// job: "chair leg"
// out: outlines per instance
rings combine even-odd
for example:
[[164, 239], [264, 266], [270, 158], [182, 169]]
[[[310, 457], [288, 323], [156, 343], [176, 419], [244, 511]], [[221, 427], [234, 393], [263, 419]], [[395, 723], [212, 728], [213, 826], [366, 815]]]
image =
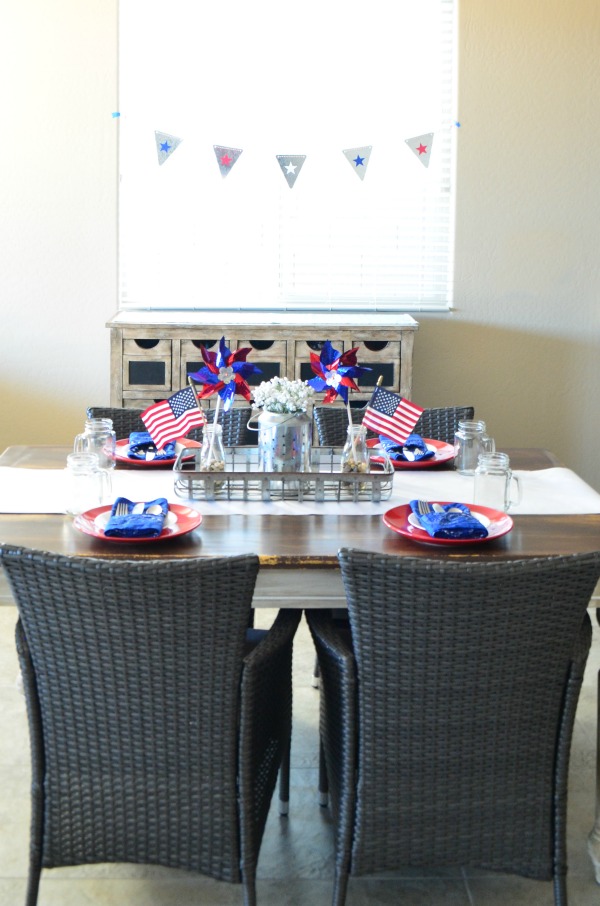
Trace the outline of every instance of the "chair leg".
[[588, 837], [587, 846], [588, 852], [594, 867], [596, 882], [600, 885], [600, 670], [598, 674], [597, 717], [596, 764], [596, 800], [595, 823], [593, 828]]
[[332, 906], [344, 906], [346, 899], [348, 884], [348, 875], [347, 871], [337, 868], [335, 876], [332, 902]]
[[324, 750], [321, 738], [319, 741], [319, 780], [318, 784], [319, 796], [319, 803], [321, 807], [327, 807], [328, 803], [328, 781]]
[[250, 877], [246, 872], [243, 872], [242, 882], [243, 888], [243, 906], [257, 906], [256, 889], [256, 879], [254, 871]]
[[567, 898], [566, 875], [561, 875], [554, 878], [554, 898], [555, 906], [567, 906]]
[[40, 881], [41, 871], [39, 864], [35, 865], [31, 861], [29, 872], [25, 902], [25, 906], [36, 906], [37, 902]]
[[320, 687], [320, 669], [318, 659], [319, 658], [315, 658], [315, 660], [312, 677], [311, 683], [314, 688], [319, 689]]
[[279, 815], [284, 817], [288, 815], [289, 811], [290, 769], [291, 759], [291, 736], [287, 741], [283, 754], [280, 768], [279, 789]]

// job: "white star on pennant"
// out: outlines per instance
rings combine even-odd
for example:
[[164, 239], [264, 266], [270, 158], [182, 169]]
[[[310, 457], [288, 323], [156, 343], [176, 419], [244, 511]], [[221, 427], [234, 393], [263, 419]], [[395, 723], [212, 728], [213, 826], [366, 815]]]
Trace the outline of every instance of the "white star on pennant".
[[287, 173], [290, 174], [295, 174], [296, 168], [297, 170], [297, 165], [292, 164], [290, 160], [290, 163], [287, 164], [285, 168]]

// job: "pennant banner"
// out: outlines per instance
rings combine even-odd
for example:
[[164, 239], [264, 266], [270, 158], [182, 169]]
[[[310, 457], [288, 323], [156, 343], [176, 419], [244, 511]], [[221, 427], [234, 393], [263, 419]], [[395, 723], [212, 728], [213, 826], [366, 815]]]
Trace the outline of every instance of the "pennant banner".
[[181, 143], [182, 139], [159, 131], [155, 131], [155, 139], [159, 165], [163, 164], [178, 146]]
[[372, 146], [365, 146], [363, 147], [343, 150], [343, 153], [358, 176], [362, 180], [364, 179], [367, 169], [370, 157]]
[[[343, 150], [342, 152], [360, 179], [364, 180], [370, 160], [372, 146], [362, 146]], [[405, 139], [405, 143], [425, 167], [429, 166], [431, 156], [434, 133], [432, 132]], [[276, 158], [289, 187], [293, 187], [306, 159], [306, 155], [286, 155], [278, 154]], [[243, 149], [217, 145], [213, 147], [222, 178], [227, 176], [243, 152]], [[163, 164], [172, 154], [181, 143], [182, 139], [167, 133], [155, 131], [155, 141], [159, 165]]]
[[213, 145], [220, 171], [223, 178], [227, 176], [238, 159], [243, 150], [224, 146], [219, 146]]
[[295, 182], [306, 159], [306, 155], [276, 155], [279, 164], [283, 174], [290, 188], [293, 188]]
[[412, 138], [404, 140], [408, 146], [419, 159], [425, 167], [429, 166], [434, 133], [428, 133]]

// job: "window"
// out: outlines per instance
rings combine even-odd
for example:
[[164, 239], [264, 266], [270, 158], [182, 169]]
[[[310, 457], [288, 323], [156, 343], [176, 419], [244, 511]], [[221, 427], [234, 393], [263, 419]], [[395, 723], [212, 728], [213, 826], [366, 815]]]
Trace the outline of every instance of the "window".
[[[293, 5], [267, 0], [231, 0], [226, 5], [183, 0], [120, 0], [120, 162], [119, 233], [120, 307], [255, 310], [421, 311], [446, 309], [451, 303], [453, 250], [454, 46], [454, 0], [381, 0], [368, 4], [347, 0], [309, 0]], [[291, 189], [277, 159], [277, 155], [306, 155]], [[433, 132], [427, 167], [405, 140]], [[242, 149], [240, 155], [223, 178], [214, 146]], [[155, 131], [182, 139], [179, 145], [159, 164]], [[365, 172], [360, 180], [348, 150], [371, 147]]]

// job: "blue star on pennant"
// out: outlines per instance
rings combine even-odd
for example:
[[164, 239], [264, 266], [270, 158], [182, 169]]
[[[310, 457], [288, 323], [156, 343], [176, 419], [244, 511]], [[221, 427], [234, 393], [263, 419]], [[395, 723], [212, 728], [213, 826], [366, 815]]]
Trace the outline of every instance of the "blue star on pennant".
[[170, 158], [183, 139], [168, 133], [155, 131], [155, 144], [158, 157], [158, 163], [161, 165]]
[[355, 147], [343, 150], [343, 153], [355, 173], [361, 181], [364, 180], [367, 169], [369, 165], [372, 146], [367, 146]]

